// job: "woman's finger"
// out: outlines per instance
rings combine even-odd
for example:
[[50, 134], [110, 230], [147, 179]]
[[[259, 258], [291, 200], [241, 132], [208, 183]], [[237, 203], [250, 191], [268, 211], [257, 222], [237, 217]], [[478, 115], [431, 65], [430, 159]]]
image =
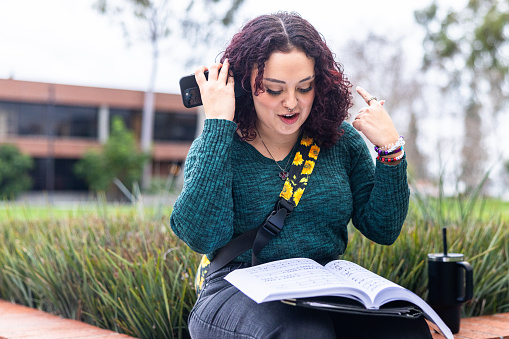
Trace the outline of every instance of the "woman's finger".
[[366, 103], [366, 104], [370, 105], [370, 104], [373, 100], [376, 101], [377, 99], [364, 89], [362, 87], [358, 86], [357, 85], [356, 89], [359, 95], [363, 98]]
[[[217, 63], [213, 65], [210, 68], [208, 76], [208, 80], [211, 81], [217, 81], [219, 77], [220, 67], [221, 69], [222, 65], [221, 63]], [[225, 81], [226, 83], [226, 80]]]
[[229, 64], [228, 59], [225, 59], [223, 64], [219, 72], [218, 80], [221, 84], [222, 83], [226, 84], [228, 80], [229, 70]]
[[207, 69], [205, 66], [200, 66], [195, 72], [195, 78], [198, 85], [200, 88], [207, 80], [205, 77], [204, 72], [208, 70]]

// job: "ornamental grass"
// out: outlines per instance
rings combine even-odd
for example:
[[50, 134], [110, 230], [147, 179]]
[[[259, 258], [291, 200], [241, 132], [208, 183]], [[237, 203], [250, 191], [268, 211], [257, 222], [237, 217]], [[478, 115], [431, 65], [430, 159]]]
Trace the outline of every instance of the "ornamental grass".
[[36, 220], [3, 220], [0, 224], [0, 271], [0, 298], [108, 329], [140, 338], [188, 338], [186, 318], [195, 300], [193, 285], [194, 270], [198, 263], [199, 257], [173, 235], [166, 220], [142, 220], [134, 215], [124, 214], [105, 217], [67, 218]]
[[[140, 338], [188, 338], [186, 319], [195, 301], [193, 278], [200, 256], [193, 252], [172, 233], [167, 215], [156, 217], [141, 213], [135, 205], [130, 213], [125, 210], [121, 212], [101, 204], [95, 213], [50, 214], [44, 217], [5, 217], [0, 222], [0, 298]], [[426, 197], [413, 191], [410, 211], [401, 235], [392, 246], [376, 245], [351, 228], [350, 242], [347, 251], [341, 258], [353, 261], [415, 292], [426, 300], [427, 294], [427, 254], [442, 252], [442, 227], [448, 227], [449, 252], [462, 253], [474, 268], [474, 299], [463, 307], [463, 316], [475, 316], [509, 311], [509, 220], [478, 196], [469, 195], [456, 198]]]

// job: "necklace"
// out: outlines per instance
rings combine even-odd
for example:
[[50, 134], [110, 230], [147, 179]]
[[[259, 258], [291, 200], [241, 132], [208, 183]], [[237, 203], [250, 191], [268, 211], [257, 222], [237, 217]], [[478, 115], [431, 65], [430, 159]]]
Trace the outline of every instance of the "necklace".
[[262, 137], [260, 133], [258, 131], [256, 127], [255, 128], [258, 136], [259, 136], [262, 143], [272, 159], [276, 164], [281, 171], [280, 171], [278, 175], [282, 181], [284, 181], [288, 178], [289, 174], [289, 173], [286, 169], [292, 159], [292, 154], [294, 150], [295, 146], [292, 148], [289, 159], [287, 163], [283, 169], [278, 163], [272, 155], [268, 148], [264, 142]]

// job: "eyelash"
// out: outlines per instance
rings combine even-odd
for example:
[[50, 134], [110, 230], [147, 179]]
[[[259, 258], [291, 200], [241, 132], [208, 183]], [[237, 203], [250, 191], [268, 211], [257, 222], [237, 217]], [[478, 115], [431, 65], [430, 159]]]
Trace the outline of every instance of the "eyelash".
[[[267, 88], [266, 87], [266, 92], [271, 95], [275, 96], [280, 94], [283, 92], [281, 91], [273, 91]], [[313, 88], [313, 86], [309, 86], [308, 88], [302, 89], [298, 89], [298, 90], [300, 93], [304, 94], [311, 91]]]

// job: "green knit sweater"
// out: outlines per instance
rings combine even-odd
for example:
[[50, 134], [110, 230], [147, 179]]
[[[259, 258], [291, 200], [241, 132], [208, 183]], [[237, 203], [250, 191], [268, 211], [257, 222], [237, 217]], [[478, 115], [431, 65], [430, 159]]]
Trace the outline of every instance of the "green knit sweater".
[[[263, 262], [295, 257], [306, 257], [318, 260], [336, 258], [345, 251], [348, 242], [347, 225], [350, 221], [366, 237], [380, 244], [392, 244], [398, 237], [408, 210], [409, 194], [406, 172], [406, 159], [394, 166], [377, 162], [375, 166], [364, 141], [353, 127], [345, 122], [341, 127], [344, 132], [337, 144], [330, 148], [321, 150], [313, 172], [299, 204], [287, 219], [281, 232], [269, 242], [257, 258]], [[239, 235], [262, 224], [278, 199], [284, 183], [278, 176], [279, 169], [272, 159], [265, 157], [249, 144], [238, 137], [235, 123], [227, 120], [206, 120], [202, 135], [193, 142], [185, 163], [184, 187], [174, 206], [170, 222], [174, 233], [196, 252], [205, 253], [211, 260], [217, 250]], [[235, 259], [242, 262], [251, 262], [251, 250]], [[288, 156], [279, 163], [283, 168], [288, 162]]]

